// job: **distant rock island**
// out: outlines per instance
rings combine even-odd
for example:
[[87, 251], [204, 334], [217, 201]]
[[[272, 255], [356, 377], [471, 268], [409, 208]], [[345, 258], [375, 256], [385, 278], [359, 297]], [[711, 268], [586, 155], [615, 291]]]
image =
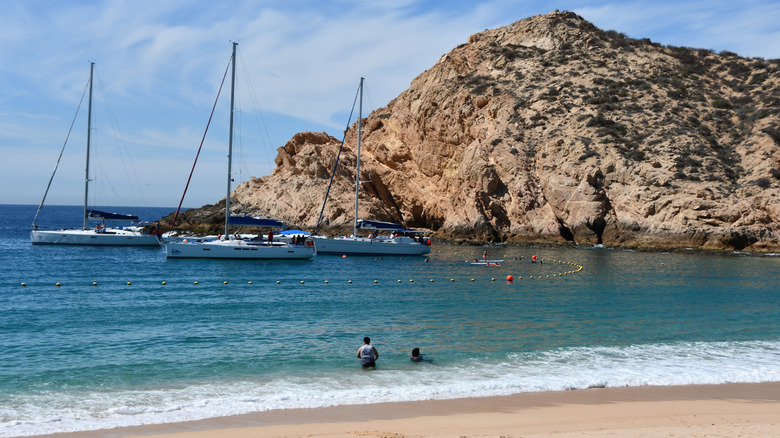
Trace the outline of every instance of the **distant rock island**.
[[[773, 252], [780, 249], [780, 60], [744, 58], [733, 53], [662, 45], [643, 39], [632, 39], [617, 31], [603, 31], [574, 13], [557, 11], [473, 35], [413, 80], [409, 89], [363, 120], [361, 168], [361, 218], [400, 222], [408, 227], [426, 229], [435, 237], [461, 242], [493, 242], [551, 244], [599, 244], [619, 248]], [[240, 184], [232, 194], [233, 212], [272, 217], [311, 231], [315, 227], [341, 141], [324, 133], [301, 132], [279, 149], [273, 174]], [[330, 234], [352, 229], [354, 201], [356, 124], [349, 129], [319, 233]], [[224, 201], [181, 214], [177, 226], [206, 232], [221, 229]]]

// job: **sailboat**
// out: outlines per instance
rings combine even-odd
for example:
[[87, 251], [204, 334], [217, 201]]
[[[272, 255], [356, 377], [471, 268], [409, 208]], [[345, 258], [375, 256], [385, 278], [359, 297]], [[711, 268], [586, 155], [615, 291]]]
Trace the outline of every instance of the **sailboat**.
[[[58, 166], [59, 158], [51, 176], [49, 183], [39, 206], [32, 224], [31, 239], [33, 245], [49, 244], [70, 245], [115, 246], [145, 246], [158, 247], [162, 245], [161, 234], [157, 233], [158, 229], [153, 229], [153, 233], [147, 233], [141, 226], [119, 227], [105, 227], [105, 221], [127, 221], [138, 222], [138, 216], [106, 212], [90, 209], [88, 205], [88, 200], [90, 177], [90, 158], [92, 110], [92, 99], [94, 62], [90, 62], [90, 69], [86, 148], [86, 162], [84, 196], [84, 204], [83, 227], [79, 229], [38, 230], [37, 221]], [[102, 221], [94, 228], [88, 228], [89, 219]]]
[[315, 253], [313, 245], [299, 244], [278, 240], [274, 241], [271, 234], [266, 241], [262, 237], [246, 240], [230, 236], [230, 225], [270, 228], [284, 228], [284, 222], [273, 219], [236, 215], [231, 214], [230, 205], [231, 186], [234, 100], [235, 92], [235, 75], [236, 51], [237, 43], [234, 42], [231, 60], [231, 92], [229, 126], [227, 188], [225, 211], [225, 222], [224, 235], [220, 236], [215, 240], [203, 241], [197, 240], [166, 243], [166, 255], [168, 259], [187, 258], [232, 259], [312, 259]]
[[[358, 214], [360, 181], [360, 159], [362, 132], [362, 99], [364, 78], [361, 76], [359, 87], [359, 105], [356, 170], [355, 185], [355, 206], [353, 228], [353, 234], [349, 236], [330, 238], [322, 236], [311, 236], [318, 254], [355, 255], [370, 255], [379, 256], [390, 255], [401, 256], [422, 255], [430, 253], [430, 240], [415, 239], [401, 234], [413, 232], [409, 230], [405, 230], [403, 226], [395, 223], [360, 219]], [[371, 233], [365, 237], [358, 235], [359, 230], [367, 230]], [[382, 231], [389, 234], [381, 235]]]

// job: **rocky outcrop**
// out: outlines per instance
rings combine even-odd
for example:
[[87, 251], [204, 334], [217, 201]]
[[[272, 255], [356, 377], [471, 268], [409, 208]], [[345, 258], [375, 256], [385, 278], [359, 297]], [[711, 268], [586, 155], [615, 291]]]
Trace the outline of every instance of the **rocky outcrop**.
[[[577, 243], [632, 248], [694, 248], [718, 250], [779, 251], [780, 242], [780, 61], [742, 58], [734, 54], [664, 46], [645, 40], [635, 40], [613, 31], [602, 31], [572, 12], [553, 12], [475, 35], [413, 80], [408, 90], [364, 119], [361, 158], [361, 217], [402, 222], [409, 227], [425, 228], [441, 238], [487, 241]], [[304, 132], [279, 149], [273, 174], [241, 184], [233, 193], [234, 211], [272, 216], [311, 230], [315, 227], [341, 141], [322, 133]], [[346, 229], [353, 218], [356, 124], [348, 131], [321, 224], [324, 229]]]

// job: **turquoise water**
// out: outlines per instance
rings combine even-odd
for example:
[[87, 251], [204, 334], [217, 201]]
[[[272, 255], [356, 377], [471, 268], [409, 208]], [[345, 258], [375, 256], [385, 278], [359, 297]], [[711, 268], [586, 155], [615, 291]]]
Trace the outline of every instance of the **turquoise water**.
[[[440, 399], [605, 386], [670, 385], [704, 383], [780, 381], [780, 257], [769, 256], [640, 253], [599, 248], [557, 249], [489, 246], [490, 257], [505, 259], [500, 267], [473, 266], [468, 261], [481, 257], [484, 248], [435, 244], [429, 257], [390, 258], [318, 256], [312, 261], [245, 261], [165, 260], [164, 249], [31, 246], [28, 233], [35, 206], [0, 206], [0, 436], [17, 436], [198, 419], [264, 410], [410, 400]], [[79, 207], [51, 207], [42, 214], [41, 225], [79, 225]], [[355, 356], [364, 336], [370, 336], [380, 354], [377, 370], [364, 371]], [[407, 356], [416, 345], [432, 363], [411, 363]], [[142, 218], [154, 220], [173, 209], [142, 209]], [[533, 254], [544, 263], [530, 263]]]

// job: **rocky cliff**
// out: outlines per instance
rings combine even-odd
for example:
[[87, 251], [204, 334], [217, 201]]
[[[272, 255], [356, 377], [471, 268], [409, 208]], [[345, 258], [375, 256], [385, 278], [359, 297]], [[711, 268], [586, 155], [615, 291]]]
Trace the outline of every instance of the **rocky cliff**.
[[[602, 31], [574, 13], [557, 11], [473, 35], [413, 80], [408, 90], [363, 120], [360, 217], [401, 222], [410, 227], [428, 229], [441, 238], [483, 241], [579, 243], [634, 248], [693, 248], [723, 250], [779, 251], [780, 247], [780, 60], [746, 59], [732, 53], [658, 45], [650, 41], [631, 39], [615, 31]], [[311, 230], [316, 224], [341, 141], [322, 133], [303, 132], [278, 149], [274, 173], [239, 185], [233, 194], [234, 212], [271, 216]], [[351, 225], [354, 200], [356, 128], [354, 124], [348, 131], [320, 230], [341, 231]], [[205, 211], [191, 211], [192, 219]]]

